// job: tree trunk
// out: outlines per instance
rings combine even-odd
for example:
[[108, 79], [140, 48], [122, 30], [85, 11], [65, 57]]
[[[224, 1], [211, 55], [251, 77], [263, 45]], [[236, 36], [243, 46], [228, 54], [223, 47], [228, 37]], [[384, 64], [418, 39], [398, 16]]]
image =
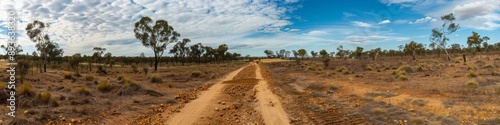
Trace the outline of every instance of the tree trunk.
[[157, 71], [158, 61], [159, 60], [157, 55], [155, 51], [155, 66], [154, 64], [155, 68], [154, 71], [156, 72]]
[[45, 56], [44, 59], [44, 72], [48, 72], [46, 70], [47, 56]]

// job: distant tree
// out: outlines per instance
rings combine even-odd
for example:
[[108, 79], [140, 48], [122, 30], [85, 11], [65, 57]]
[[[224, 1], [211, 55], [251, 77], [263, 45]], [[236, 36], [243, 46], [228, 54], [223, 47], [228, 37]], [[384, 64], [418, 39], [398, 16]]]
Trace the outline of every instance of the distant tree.
[[469, 47], [469, 49], [470, 47], [474, 56], [476, 51], [476, 50], [479, 46], [480, 47], [481, 44], [483, 40], [477, 32], [472, 32], [472, 36], [469, 36], [467, 39], [467, 43]]
[[286, 56], [285, 57], [286, 51], [285, 49], [280, 49], [282, 50], [279, 50], [277, 54], [278, 58], [285, 58]]
[[93, 50], [94, 52], [95, 50], [94, 55], [95, 55], [94, 58], [98, 61], [96, 62], [101, 63], [102, 57], [104, 53], [106, 50], [106, 48], [96, 47], [94, 47]]
[[82, 61], [82, 57], [80, 53], [77, 53], [73, 55], [70, 60], [69, 63], [72, 69], [74, 69], [77, 74], [79, 73], [79, 65]]
[[36, 20], [33, 22], [28, 24], [25, 30], [27, 31], [27, 35], [30, 39], [32, 42], [36, 43], [36, 47], [39, 52], [40, 50], [40, 56], [44, 58], [43, 61], [44, 68], [44, 72], [46, 72], [46, 65], [48, 56], [47, 55], [47, 42], [50, 42], [50, 39], [47, 31], [49, 27], [49, 25], [37, 20]]
[[203, 53], [204, 55], [205, 50], [203, 45], [200, 43], [196, 44], [195, 44], [191, 46], [190, 45], [191, 54], [190, 52], [191, 57], [196, 58], [199, 65], [201, 62], [201, 57]]
[[312, 51], [311, 50], [311, 55], [313, 58], [313, 59], [317, 57], [318, 56], [318, 52]]
[[329, 54], [331, 58], [334, 58], [335, 54], [335, 52], [333, 51], [331, 52], [329, 53], [331, 54]]
[[264, 53], [266, 54], [267, 58], [269, 58], [273, 57], [274, 54], [272, 50], [265, 50]]
[[379, 54], [379, 53], [383, 52], [381, 50], [381, 48], [376, 48], [370, 51], [370, 56], [372, 57], [372, 61], [375, 61]]
[[411, 42], [405, 45], [405, 47], [404, 51], [407, 53], [411, 53], [411, 54], [413, 58], [413, 60], [416, 60], [416, 51], [419, 49], [423, 48], [423, 45], [421, 43], [417, 43], [413, 41], [411, 41]]
[[158, 64], [168, 44], [175, 42], [180, 36], [180, 34], [176, 32], [172, 26], [168, 25], [168, 22], [164, 20], [157, 20], [154, 24], [152, 19], [148, 17], [142, 17], [140, 21], [136, 22], [134, 25], [134, 29], [135, 37], [140, 40], [143, 45], [144, 46], [152, 49], [154, 53], [155, 69], [154, 71], [157, 71]]
[[174, 54], [180, 57], [181, 58], [181, 62], [182, 66], [184, 66], [185, 60], [185, 58], [188, 54], [190, 50], [188, 46], [186, 45], [190, 42], [192, 42], [188, 39], [186, 38], [181, 41], [178, 41], [170, 51], [170, 53]]
[[461, 49], [460, 44], [454, 43], [456, 44], [451, 44], [450, 47], [451, 52], [449, 53], [455, 53], [460, 51]]
[[106, 64], [110, 64], [110, 63], [112, 59], [112, 54], [109, 52], [107, 52], [104, 56], [105, 59], [106, 57]]
[[[454, 23], [455, 18], [453, 13], [448, 14], [447, 15], [441, 16], [441, 20], [445, 21], [444, 22], [441, 29], [436, 28], [432, 29], [432, 34], [429, 40], [431, 43], [435, 43], [436, 47], [443, 50], [446, 52], [448, 60], [451, 60], [451, 58], [448, 53], [446, 49], [446, 41], [449, 41], [449, 38], [446, 37], [446, 35], [449, 35], [454, 32], [458, 30], [460, 27], [459, 25]], [[444, 30], [447, 29], [446, 31]]]
[[328, 58], [328, 52], [324, 49], [323, 49], [318, 53], [320, 54], [322, 58]]
[[484, 41], [483, 44], [484, 51], [487, 52], [489, 51], [488, 47], [488, 43], [487, 42], [491, 39], [487, 36], [485, 36], [481, 39]]
[[229, 49], [227, 45], [225, 44], [221, 44], [223, 45], [219, 45], [219, 47], [217, 49], [217, 54], [220, 58], [221, 56], [221, 59], [225, 60], [226, 59], [225, 54], [225, 52]]
[[344, 60], [347, 54], [345, 50], [344, 50], [342, 45], [341, 44], [338, 48], [337, 46], [337, 49], [338, 53], [337, 51], [336, 56], [340, 58], [344, 58]]
[[361, 58], [363, 51], [364, 48], [358, 46], [357, 48], [356, 46], [356, 49], [353, 53], [356, 58], [359, 59]]
[[203, 56], [208, 62], [212, 62], [211, 59], [216, 58], [215, 53], [216, 55], [216, 50], [209, 46], [204, 46], [205, 54], [203, 54]]
[[[17, 55], [19, 53], [23, 52], [23, 50], [21, 46], [22, 45], [18, 45], [17, 47], [9, 45], [6, 46], [2, 45], [1, 44], [0, 48], [4, 49], [5, 53], [5, 58], [8, 59], [8, 52], [10, 51], [16, 53], [14, 54]], [[11, 50], [12, 48], [12, 51]]]
[[21, 82], [22, 84], [23, 82], [25, 78], [25, 77], [29, 71], [29, 70], [31, 66], [29, 62], [27, 61], [29, 60], [21, 60], [17, 62], [16, 69], [16, 73], [19, 73]]
[[307, 53], [305, 49], [299, 49], [298, 52], [299, 55], [302, 59], [303, 61], [303, 59], [306, 55]]

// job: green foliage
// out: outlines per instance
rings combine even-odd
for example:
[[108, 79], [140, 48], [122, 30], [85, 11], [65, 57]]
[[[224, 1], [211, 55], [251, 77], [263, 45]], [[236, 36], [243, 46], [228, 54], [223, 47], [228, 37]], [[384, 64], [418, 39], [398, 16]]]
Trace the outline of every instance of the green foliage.
[[102, 92], [106, 92], [111, 90], [111, 86], [108, 81], [104, 80], [102, 81], [97, 85], [97, 89]]

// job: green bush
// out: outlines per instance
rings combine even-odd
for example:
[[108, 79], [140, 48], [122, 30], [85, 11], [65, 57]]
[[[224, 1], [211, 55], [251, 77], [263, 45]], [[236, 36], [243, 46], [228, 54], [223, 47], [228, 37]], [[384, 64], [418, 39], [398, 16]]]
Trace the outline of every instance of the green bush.
[[111, 87], [108, 81], [104, 80], [102, 81], [97, 85], [97, 89], [102, 92], [106, 92], [111, 90]]
[[27, 83], [23, 83], [19, 88], [16, 93], [20, 95], [21, 96], [25, 96], [30, 97], [35, 96], [35, 93], [31, 84], [32, 83], [25, 82]]

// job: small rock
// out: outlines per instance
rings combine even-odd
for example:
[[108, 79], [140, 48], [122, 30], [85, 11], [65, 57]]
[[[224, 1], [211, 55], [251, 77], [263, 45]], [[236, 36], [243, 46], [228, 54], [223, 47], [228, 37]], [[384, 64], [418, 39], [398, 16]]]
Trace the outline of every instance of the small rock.
[[69, 120], [74, 123], [75, 122], [77, 121], [74, 119]]
[[215, 111], [219, 111], [220, 109], [219, 108], [215, 108]]
[[3, 120], [0, 120], [0, 124], [3, 124]]

